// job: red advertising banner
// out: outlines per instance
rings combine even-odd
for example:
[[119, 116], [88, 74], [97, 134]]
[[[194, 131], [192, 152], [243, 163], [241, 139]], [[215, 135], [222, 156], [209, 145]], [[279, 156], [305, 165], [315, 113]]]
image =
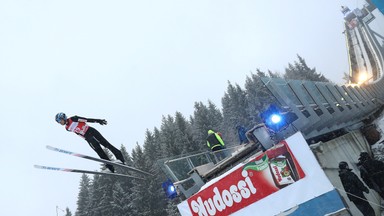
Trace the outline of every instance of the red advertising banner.
[[235, 170], [228, 175], [224, 177], [219, 181], [211, 185], [207, 188], [199, 192], [187, 200], [192, 215], [206, 216], [211, 215], [228, 215], [262, 199], [305, 177], [304, 173], [285, 141], [282, 142], [246, 163], [241, 167]]

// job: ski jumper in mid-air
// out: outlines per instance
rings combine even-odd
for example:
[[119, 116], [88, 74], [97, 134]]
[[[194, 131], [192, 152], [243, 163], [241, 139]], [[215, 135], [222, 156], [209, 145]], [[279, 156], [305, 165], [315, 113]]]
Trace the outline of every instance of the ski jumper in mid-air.
[[[98, 154], [100, 158], [107, 160], [111, 160], [103, 150], [101, 146], [103, 146], [111, 151], [118, 160], [125, 164], [124, 158], [120, 150], [119, 150], [108, 142], [96, 129], [86, 124], [88, 123], [98, 123], [102, 125], [106, 125], [107, 121], [103, 119], [96, 119], [86, 118], [78, 116], [74, 116], [69, 118], [68, 119], [65, 113], [60, 112], [56, 115], [55, 120], [60, 124], [64, 126], [64, 124], [67, 131], [73, 132], [82, 137], [87, 141], [94, 151]], [[111, 164], [106, 164], [106, 167], [114, 174], [114, 168]]]

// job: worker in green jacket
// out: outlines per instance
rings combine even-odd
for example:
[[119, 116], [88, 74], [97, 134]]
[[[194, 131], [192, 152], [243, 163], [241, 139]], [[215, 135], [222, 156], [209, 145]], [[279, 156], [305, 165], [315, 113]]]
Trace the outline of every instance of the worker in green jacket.
[[207, 146], [212, 150], [219, 161], [225, 158], [226, 156], [224, 149], [225, 149], [225, 145], [224, 142], [219, 134], [220, 133], [215, 132], [212, 130], [208, 130], [208, 135], [206, 139], [207, 141]]

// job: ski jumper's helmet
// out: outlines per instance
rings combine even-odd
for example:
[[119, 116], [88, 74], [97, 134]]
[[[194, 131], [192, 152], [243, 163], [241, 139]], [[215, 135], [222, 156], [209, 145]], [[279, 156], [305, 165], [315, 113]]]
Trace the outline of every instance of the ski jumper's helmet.
[[55, 117], [56, 122], [60, 123], [62, 119], [63, 120], [66, 121], [67, 119], [67, 117], [65, 113], [61, 112], [59, 113], [57, 113]]

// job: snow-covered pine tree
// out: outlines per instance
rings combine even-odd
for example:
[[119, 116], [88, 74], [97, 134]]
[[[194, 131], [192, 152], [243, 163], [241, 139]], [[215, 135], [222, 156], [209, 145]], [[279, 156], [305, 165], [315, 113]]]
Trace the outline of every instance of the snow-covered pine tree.
[[[112, 208], [111, 203], [113, 203], [113, 194], [115, 186], [117, 182], [118, 178], [111, 176], [106, 176], [102, 175], [99, 179], [99, 183], [101, 187], [99, 188], [99, 192], [101, 196], [101, 199], [99, 205], [99, 212], [100, 212], [102, 216], [113, 216], [115, 215], [113, 211], [111, 211]], [[110, 158], [112, 158], [111, 153], [108, 152], [109, 159]]]
[[[98, 213], [99, 211], [98, 206], [99, 208], [100, 200], [102, 195], [100, 183], [100, 175], [94, 175], [93, 178], [92, 184], [90, 188], [90, 200], [88, 208], [87, 216], [102, 216]], [[75, 215], [77, 216], [77, 214]]]
[[166, 203], [165, 194], [160, 186], [163, 181], [167, 179], [165, 175], [159, 167], [157, 163], [158, 159], [162, 158], [160, 148], [158, 144], [158, 139], [160, 135], [160, 131], [156, 127], [152, 134], [148, 129], [146, 132], [144, 144], [144, 157], [147, 162], [149, 167], [150, 167], [148, 171], [155, 175], [149, 179], [147, 187], [148, 187], [148, 199], [147, 203], [149, 208], [149, 215], [158, 216], [162, 216], [166, 215], [165, 207]]
[[206, 139], [208, 130], [222, 131], [223, 117], [221, 111], [210, 101], [208, 101], [208, 107], [201, 102], [195, 102], [194, 108], [195, 108], [193, 116], [191, 120], [193, 132], [193, 137], [196, 143], [205, 151], [210, 150], [206, 144]]
[[256, 74], [251, 73], [251, 77], [247, 76], [245, 84], [245, 88], [248, 105], [247, 114], [248, 112], [248, 124], [243, 126], [250, 128], [257, 124], [259, 124], [262, 120], [259, 115], [262, 111], [266, 109], [269, 105], [276, 102], [274, 97], [261, 80], [262, 77], [267, 77], [267, 75], [263, 72], [256, 68]]
[[182, 153], [184, 154], [194, 152], [196, 152], [200, 150], [198, 143], [194, 142], [192, 131], [192, 127], [190, 123], [180, 112], [176, 112], [175, 116], [176, 132], [177, 130], [176, 137], [176, 142], [177, 142], [182, 145], [183, 149]]
[[324, 82], [328, 82], [330, 81], [326, 78], [320, 73], [316, 72], [316, 68], [309, 68], [306, 63], [304, 58], [303, 58], [299, 55], [297, 55], [298, 59], [298, 61], [294, 61], [294, 63], [293, 64], [289, 63], [287, 68], [285, 70], [284, 78], [286, 79], [301, 80], [306, 80]]
[[100, 195], [100, 197], [98, 209], [97, 216], [114, 216], [114, 212], [112, 211], [111, 210], [112, 208], [111, 204], [113, 201], [113, 189], [116, 182], [116, 178], [115, 177], [107, 176], [100, 176], [99, 180], [100, 182], [99, 183], [101, 187], [99, 188], [98, 192]]
[[89, 208], [91, 200], [90, 201], [91, 191], [91, 181], [87, 174], [83, 174], [81, 177], [79, 189], [79, 191], [77, 203], [77, 209], [75, 213], [75, 216], [89, 216]]
[[180, 216], [180, 214], [177, 208], [177, 204], [179, 204], [174, 201], [170, 202], [169, 201], [166, 209], [167, 214], [166, 212], [166, 215], [169, 216]]
[[205, 105], [201, 102], [195, 102], [194, 107], [194, 112], [193, 117], [191, 117], [192, 126], [194, 139], [198, 142], [201, 147], [201, 149], [207, 150], [205, 138], [207, 137], [207, 130], [214, 127], [209, 117], [208, 113], [209, 111], [206, 105]]
[[166, 157], [177, 155], [181, 155], [183, 151], [183, 148], [182, 143], [178, 143], [176, 139], [178, 131], [176, 129], [175, 118], [169, 115], [167, 117], [163, 116], [162, 121], [162, 123], [160, 129], [161, 133], [160, 134], [160, 140], [159, 140], [162, 147], [162, 152], [165, 158]]
[[[164, 157], [161, 151], [160, 138], [160, 133], [159, 129], [155, 127], [153, 132], [152, 132], [147, 129], [145, 133], [144, 146], [143, 144], [144, 150], [144, 154], [148, 161], [149, 160], [153, 160], [151, 164], [156, 164], [156, 160]], [[158, 167], [156, 165], [156, 168], [152, 166], [151, 167], [149, 171], [149, 172], [153, 173], [153, 172], [157, 171]]]
[[[133, 213], [132, 209], [130, 205], [131, 199], [130, 192], [124, 190], [124, 189], [121, 184], [123, 183], [121, 181], [117, 181], [113, 186], [112, 191], [112, 199], [110, 208], [111, 214], [112, 212], [114, 216], [120, 216], [133, 215]], [[131, 180], [124, 179], [124, 181], [129, 181]]]
[[[138, 180], [136, 179], [132, 180], [133, 184], [132, 191], [132, 199], [133, 215], [138, 216], [143, 216], [150, 215], [151, 209], [150, 205], [149, 207], [150, 194], [148, 190], [149, 180], [150, 182], [149, 178], [144, 179], [146, 180]], [[144, 156], [143, 150], [141, 146], [137, 144], [135, 148], [132, 151], [132, 160], [136, 168], [143, 170], [148, 170], [149, 168], [147, 164], [147, 162]]]
[[[89, 210], [89, 214], [86, 216], [113, 216], [113, 212], [111, 210], [111, 203], [113, 200], [113, 189], [115, 182], [116, 184], [117, 178], [115, 177], [94, 175], [93, 183], [91, 189], [91, 200]], [[111, 154], [107, 150], [106, 152], [110, 159], [111, 158]]]
[[248, 104], [246, 96], [246, 92], [237, 84], [233, 85], [228, 81], [228, 86], [223, 98], [222, 97], [223, 117], [223, 130], [222, 132], [225, 138], [226, 144], [237, 144], [238, 140], [236, 130], [236, 125], [243, 125], [243, 126], [248, 124], [248, 114], [247, 112], [248, 108]]
[[223, 125], [223, 116], [221, 111], [212, 101], [208, 100], [208, 107], [209, 113], [208, 111], [209, 117], [209, 119], [213, 122], [211, 123], [214, 128], [216, 128], [216, 131], [222, 131]]
[[[113, 190], [114, 190], [113, 195], [112, 209], [113, 208], [117, 208], [117, 213], [125, 212], [124, 213], [123, 215], [134, 215], [132, 204], [133, 195], [132, 194], [132, 188], [134, 184], [131, 179], [121, 178], [117, 178]], [[122, 144], [120, 149], [125, 159], [127, 165], [132, 166], [134, 166], [132, 159], [132, 158], [127, 151], [127, 150]], [[130, 175], [137, 175], [137, 173], [134, 173], [122, 168], [117, 170], [119, 170], [119, 172]]]

